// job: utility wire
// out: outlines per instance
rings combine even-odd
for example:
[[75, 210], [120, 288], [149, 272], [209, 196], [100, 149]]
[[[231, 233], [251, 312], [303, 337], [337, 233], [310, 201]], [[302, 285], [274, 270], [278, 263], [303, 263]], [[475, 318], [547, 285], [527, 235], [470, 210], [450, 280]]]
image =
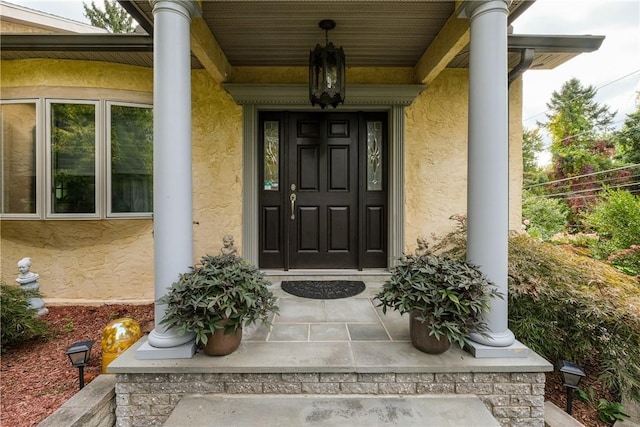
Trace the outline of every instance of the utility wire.
[[543, 183], [534, 184], [524, 187], [524, 189], [528, 189], [537, 187], [545, 185], [549, 185], [570, 180], [575, 180], [573, 179], [588, 177], [606, 173], [618, 171], [627, 169], [631, 168], [640, 167], [640, 163], [638, 164], [628, 165], [620, 167], [610, 169], [602, 171], [599, 171], [587, 174], [579, 175], [561, 179], [556, 180]]
[[[569, 185], [572, 186], [583, 186], [587, 184], [599, 184], [599, 187], [593, 189], [594, 191], [597, 189], [601, 189], [603, 185], [612, 181], [624, 181], [621, 183], [640, 177], [640, 174], [634, 174], [636, 175], [624, 176], [612, 177], [598, 180], [597, 182], [574, 182]], [[636, 185], [640, 185], [640, 181], [638, 181]], [[617, 182], [612, 183], [617, 185]]]
[[[578, 190], [561, 193], [556, 193], [545, 195], [541, 195], [531, 196], [534, 198], [547, 198], [565, 196], [572, 196], [576, 194], [588, 193], [592, 193], [601, 191], [602, 187], [597, 188], [591, 188], [582, 190]], [[622, 188], [640, 186], [640, 182], [634, 182], [630, 183], [622, 184], [615, 186], [608, 187], [614, 189], [618, 189]], [[569, 199], [573, 197], [567, 197]]]

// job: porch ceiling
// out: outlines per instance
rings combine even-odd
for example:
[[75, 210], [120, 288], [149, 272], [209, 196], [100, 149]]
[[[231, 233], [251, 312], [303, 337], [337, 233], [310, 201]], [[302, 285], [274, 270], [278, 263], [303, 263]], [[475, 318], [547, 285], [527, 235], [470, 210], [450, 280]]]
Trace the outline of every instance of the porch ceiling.
[[[207, 0], [202, 2], [202, 19], [196, 17], [192, 26], [192, 68], [208, 68], [219, 80], [225, 80], [232, 68], [239, 66], [306, 66], [310, 50], [318, 43], [324, 43], [324, 32], [317, 27], [321, 19], [333, 19], [337, 25], [329, 34], [329, 39], [345, 49], [348, 67], [415, 67], [418, 83], [429, 83], [443, 67], [468, 68], [468, 23], [455, 17], [455, 9], [462, 2], [427, 0], [225, 0], [219, 1]], [[0, 40], [1, 59], [48, 58], [104, 61], [153, 67], [153, 41], [149, 35], [80, 34], [70, 35], [3, 34]], [[529, 46], [536, 50], [530, 68], [552, 69], [581, 53], [598, 49], [603, 38], [598, 36], [529, 36], [509, 35], [509, 70], [520, 62], [522, 49]], [[153, 35], [152, 5], [148, 0], [118, 0], [147, 33]], [[515, 0], [510, 7], [509, 24], [531, 5], [533, 1]]]
[[[260, 0], [227, 0], [219, 1], [207, 0], [202, 2], [202, 18], [228, 60], [231, 66], [307, 66], [309, 51], [318, 43], [324, 43], [325, 34], [317, 25], [323, 19], [334, 19], [337, 27], [329, 32], [329, 40], [345, 49], [348, 67], [414, 67], [448, 21], [461, 1], [413, 0], [282, 0], [278, 1]], [[152, 5], [146, 0], [119, 1], [133, 15], [137, 15], [138, 21], [147, 32], [152, 33], [153, 29]], [[510, 22], [532, 4], [532, 1], [514, 0], [510, 7]]]

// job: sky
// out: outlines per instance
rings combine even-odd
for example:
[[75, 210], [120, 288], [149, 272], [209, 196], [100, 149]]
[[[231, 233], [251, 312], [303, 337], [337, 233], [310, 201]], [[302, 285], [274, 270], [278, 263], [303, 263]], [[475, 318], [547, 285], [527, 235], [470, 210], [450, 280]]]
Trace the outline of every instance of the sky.
[[[523, 123], [526, 128], [533, 129], [538, 121], [545, 121], [546, 104], [551, 98], [553, 91], [559, 91], [563, 83], [574, 77], [580, 80], [584, 87], [591, 86], [597, 89], [595, 101], [617, 112], [614, 125], [618, 128], [623, 125], [627, 115], [636, 109], [636, 92], [640, 92], [640, 0], [538, 0], [513, 23], [514, 34], [593, 35], [604, 35], [605, 39], [599, 50], [591, 53], [584, 53], [553, 70], [528, 70], [523, 77]], [[8, 0], [9, 2], [82, 22], [89, 23], [83, 14], [82, 0]], [[97, 0], [95, 5], [101, 5], [103, 0]]]

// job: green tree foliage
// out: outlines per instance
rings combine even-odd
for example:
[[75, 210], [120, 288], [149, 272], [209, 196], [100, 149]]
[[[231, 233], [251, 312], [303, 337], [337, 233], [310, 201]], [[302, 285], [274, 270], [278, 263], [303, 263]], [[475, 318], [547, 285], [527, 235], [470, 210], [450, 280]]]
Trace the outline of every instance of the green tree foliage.
[[523, 163], [523, 168], [525, 173], [534, 173], [538, 171], [539, 167], [536, 162], [536, 155], [542, 152], [544, 148], [544, 144], [538, 128], [530, 130], [525, 128], [523, 132], [523, 145], [522, 149]]
[[103, 0], [104, 10], [100, 9], [93, 0], [90, 6], [83, 2], [84, 14], [93, 26], [103, 28], [113, 33], [133, 33], [135, 29], [133, 18], [118, 4], [116, 0]]
[[624, 125], [615, 135], [615, 141], [620, 150], [619, 157], [624, 163], [633, 164], [640, 164], [640, 102], [638, 102], [636, 111], [628, 115]]
[[[603, 200], [594, 207], [592, 212], [586, 216], [585, 223], [598, 234], [599, 239], [594, 246], [594, 252], [599, 258], [606, 259], [613, 256], [613, 263], [616, 259], [640, 274], [640, 258], [634, 248], [640, 245], [640, 198], [626, 191], [618, 189], [605, 191]], [[631, 249], [629, 253], [618, 254], [622, 252]], [[635, 256], [637, 266], [632, 262]], [[632, 265], [627, 265], [630, 260]], [[621, 257], [616, 255], [627, 255]]]
[[531, 185], [540, 184], [548, 181], [548, 176], [544, 171], [537, 163], [536, 158], [544, 149], [544, 143], [542, 137], [538, 128], [530, 130], [525, 128], [523, 132], [523, 143], [522, 147], [523, 165], [523, 184], [525, 187]]
[[567, 206], [562, 199], [544, 197], [533, 195], [527, 191], [523, 191], [522, 214], [527, 233], [533, 237], [546, 240], [550, 239], [553, 235], [564, 231], [567, 223], [569, 210]]
[[612, 135], [612, 124], [615, 113], [610, 112], [608, 106], [603, 106], [594, 101], [596, 89], [591, 86], [584, 87], [577, 78], [573, 78], [563, 84], [560, 91], [554, 91], [547, 105], [550, 111], [547, 115], [548, 122], [544, 124], [551, 135], [552, 172], [550, 179], [561, 181], [549, 187], [550, 193], [560, 193], [565, 195], [565, 200], [572, 210], [570, 221], [573, 226], [580, 227], [580, 214], [596, 201], [599, 185], [593, 173], [614, 168], [614, 156], [615, 152]]
[[9, 347], [16, 346], [32, 338], [42, 336], [48, 334], [48, 326], [44, 321], [34, 317], [36, 310], [29, 307], [28, 298], [41, 296], [35, 291], [26, 291], [18, 286], [14, 286], [3, 284], [0, 287], [0, 331], [2, 352], [6, 351]]
[[608, 106], [603, 106], [594, 101], [596, 90], [593, 86], [583, 87], [578, 79], [573, 78], [564, 83], [560, 91], [553, 91], [551, 100], [546, 104], [550, 111], [547, 115], [548, 121], [545, 125], [551, 134], [551, 145], [552, 161], [554, 168], [555, 179], [560, 179], [610, 168], [613, 152], [610, 140], [611, 127], [615, 113], [610, 112]]

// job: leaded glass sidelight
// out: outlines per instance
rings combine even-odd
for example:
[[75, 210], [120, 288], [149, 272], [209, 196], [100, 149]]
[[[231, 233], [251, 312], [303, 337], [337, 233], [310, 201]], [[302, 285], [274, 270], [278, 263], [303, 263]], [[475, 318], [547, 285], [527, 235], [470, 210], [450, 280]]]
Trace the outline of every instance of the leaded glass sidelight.
[[265, 121], [263, 130], [264, 152], [264, 177], [263, 181], [264, 185], [264, 190], [269, 191], [278, 191], [279, 187], [279, 152], [280, 148], [279, 129], [279, 121]]
[[383, 136], [382, 131], [382, 121], [371, 121], [367, 123], [367, 191], [382, 191], [382, 140]]

